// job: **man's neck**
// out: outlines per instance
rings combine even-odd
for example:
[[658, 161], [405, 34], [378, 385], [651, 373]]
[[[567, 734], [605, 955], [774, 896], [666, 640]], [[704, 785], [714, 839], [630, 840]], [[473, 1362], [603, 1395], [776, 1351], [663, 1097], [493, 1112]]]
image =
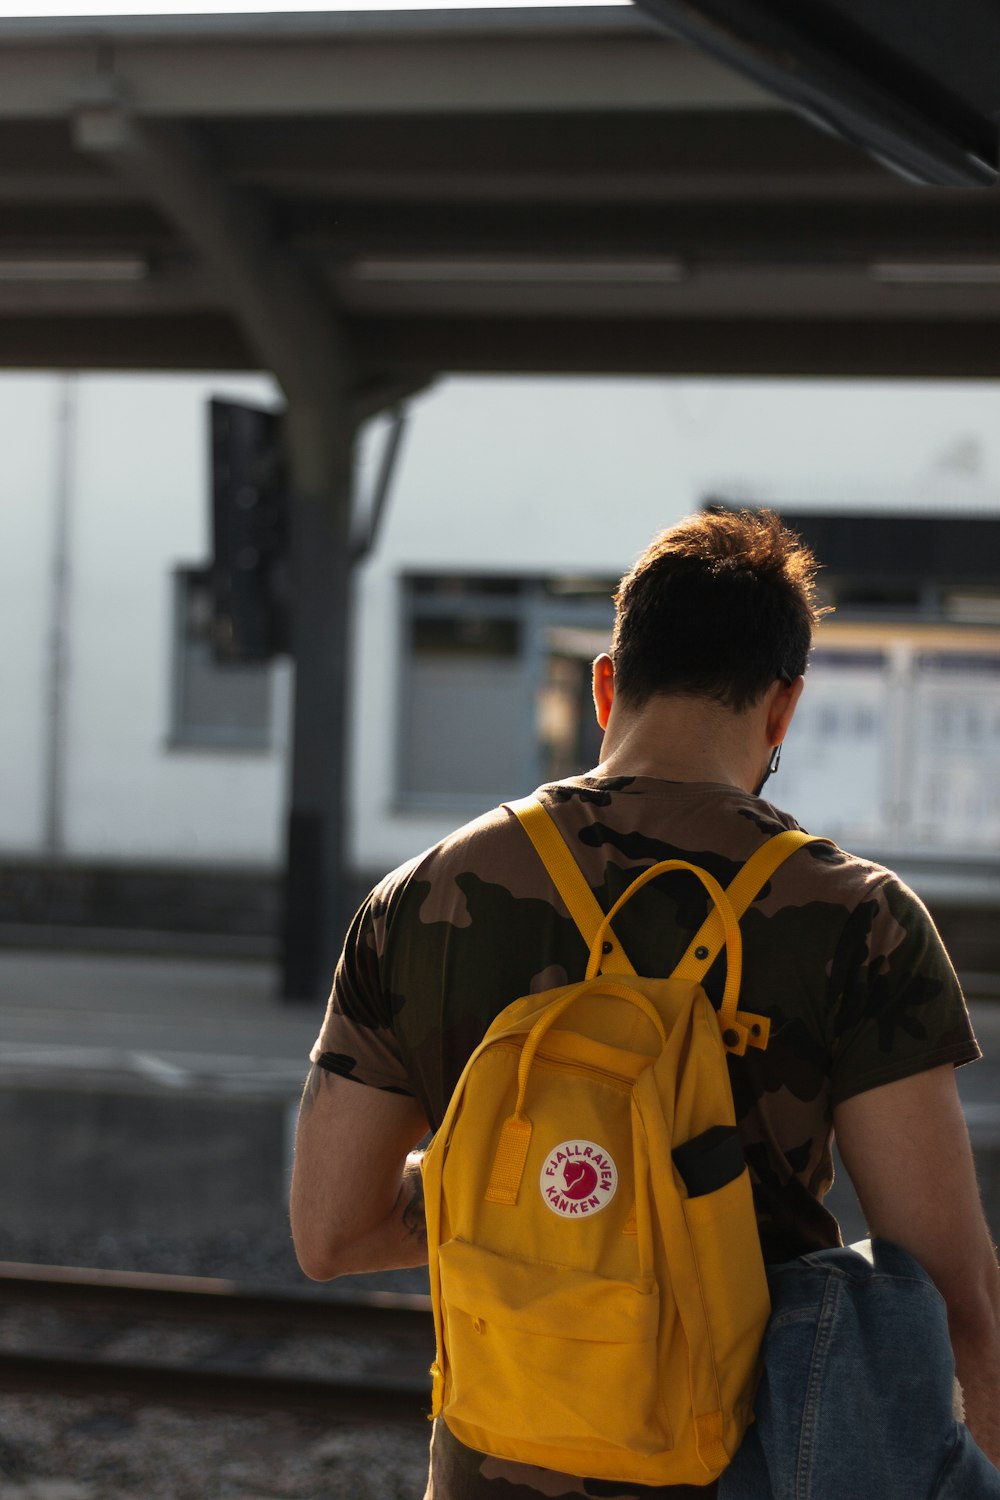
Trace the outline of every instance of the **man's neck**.
[[659, 696], [638, 708], [623, 707], [618, 699], [613, 706], [595, 775], [645, 777], [678, 782], [713, 783], [753, 791], [759, 784], [766, 751], [765, 736], [753, 710], [738, 715], [709, 699], [685, 696]]

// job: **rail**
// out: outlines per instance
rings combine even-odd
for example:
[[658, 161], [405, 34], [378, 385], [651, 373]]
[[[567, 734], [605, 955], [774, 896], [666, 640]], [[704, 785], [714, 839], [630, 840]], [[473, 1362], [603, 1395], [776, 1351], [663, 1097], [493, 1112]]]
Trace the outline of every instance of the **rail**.
[[[283, 1410], [319, 1416], [332, 1423], [423, 1421], [429, 1409], [429, 1379], [426, 1372], [433, 1350], [433, 1328], [427, 1296], [381, 1292], [323, 1294], [262, 1290], [219, 1279], [0, 1263], [0, 1392], [124, 1397], [138, 1404], [207, 1407], [245, 1412]], [[332, 1358], [340, 1348], [367, 1349], [375, 1368], [315, 1375], [253, 1367], [261, 1351], [233, 1355], [230, 1334], [264, 1334], [265, 1352], [289, 1337], [330, 1338]], [[229, 1351], [196, 1359], [150, 1355], [120, 1357], [113, 1349], [123, 1330], [148, 1330], [151, 1324], [214, 1330]], [[16, 1309], [18, 1316], [50, 1316], [30, 1349], [5, 1347], [2, 1318]], [[54, 1341], [50, 1327], [53, 1313], [60, 1328]]]

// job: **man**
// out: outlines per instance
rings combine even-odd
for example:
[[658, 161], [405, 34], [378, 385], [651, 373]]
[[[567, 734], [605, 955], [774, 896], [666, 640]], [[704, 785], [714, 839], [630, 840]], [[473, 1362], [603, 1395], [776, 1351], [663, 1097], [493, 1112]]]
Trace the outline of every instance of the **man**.
[[[832, 1127], [872, 1231], [918, 1260], [944, 1298], [969, 1429], [991, 1461], [1000, 1460], [1000, 1282], [954, 1081], [954, 1066], [979, 1056], [957, 980], [925, 908], [891, 872], [821, 843], [806, 846], [782, 866], [743, 918], [744, 966], [741, 1006], [773, 1020], [770, 1047], [730, 1061], [736, 1111], [752, 1177], [764, 1259], [774, 1265], [839, 1245], [839, 1229], [821, 1201], [832, 1180]], [[439, 1121], [465, 1061], [495, 1015], [517, 996], [582, 978], [586, 955], [582, 940], [517, 820], [501, 807], [390, 874], [363, 905], [348, 936], [302, 1104], [292, 1194], [292, 1228], [302, 1268], [314, 1279], [426, 1261], [418, 1158], [408, 1154]], [[795, 822], [760, 796], [797, 706], [816, 618], [813, 558], [773, 515], [694, 517], [656, 538], [619, 587], [613, 649], [594, 663], [594, 700], [604, 739], [597, 769], [539, 792], [605, 911], [642, 868], [671, 857], [697, 862], [725, 885], [763, 841]], [[643, 1489], [551, 1473], [472, 1453], [438, 1421], [432, 1442], [429, 1494], [436, 1500], [518, 1500], [549, 1496], [711, 1495], [715, 1489]], [[706, 914], [706, 897], [692, 876], [663, 876], [626, 905], [615, 928], [638, 973], [668, 975]], [[725, 955], [705, 980], [717, 1005]], [[739, 1459], [726, 1495], [741, 1500]], [[843, 1490], [843, 1500], [868, 1500], [873, 1492]]]

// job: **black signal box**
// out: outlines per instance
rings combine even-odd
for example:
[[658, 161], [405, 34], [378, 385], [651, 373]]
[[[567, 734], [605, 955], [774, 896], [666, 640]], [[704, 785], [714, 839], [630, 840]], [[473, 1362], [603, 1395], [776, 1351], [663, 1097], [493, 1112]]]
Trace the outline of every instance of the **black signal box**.
[[260, 662], [289, 651], [289, 566], [290, 512], [287, 463], [281, 413], [213, 398], [210, 404], [213, 544], [212, 577], [214, 651], [219, 662]]

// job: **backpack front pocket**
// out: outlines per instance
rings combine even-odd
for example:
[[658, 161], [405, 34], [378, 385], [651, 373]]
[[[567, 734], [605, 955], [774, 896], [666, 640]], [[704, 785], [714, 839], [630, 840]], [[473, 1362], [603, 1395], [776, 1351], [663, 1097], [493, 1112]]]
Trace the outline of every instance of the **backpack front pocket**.
[[500, 1454], [529, 1431], [538, 1442], [569, 1450], [613, 1449], [638, 1454], [657, 1454], [673, 1446], [660, 1400], [657, 1350], [660, 1299], [654, 1280], [614, 1281], [589, 1272], [541, 1263], [519, 1262], [456, 1239], [440, 1246], [439, 1261], [443, 1305], [446, 1385], [442, 1415], [463, 1442]]

